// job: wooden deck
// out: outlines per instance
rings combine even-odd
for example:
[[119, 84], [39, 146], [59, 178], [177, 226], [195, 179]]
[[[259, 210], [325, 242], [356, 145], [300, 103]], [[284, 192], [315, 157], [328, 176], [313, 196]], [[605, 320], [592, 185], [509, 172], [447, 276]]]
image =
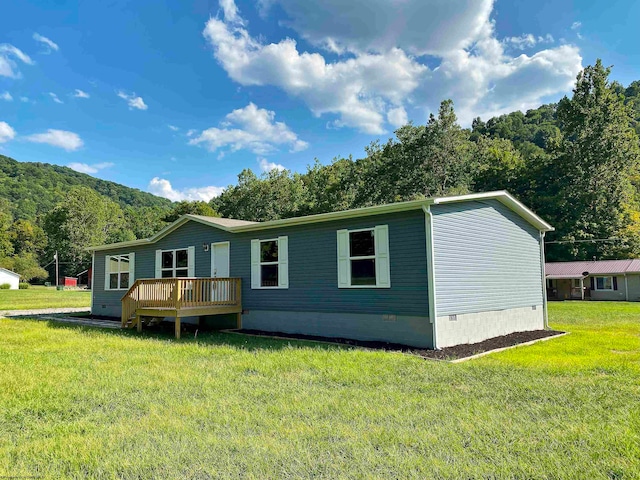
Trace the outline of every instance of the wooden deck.
[[141, 331], [143, 324], [143, 318], [162, 318], [171, 317], [175, 318], [175, 337], [180, 339], [180, 319], [185, 317], [211, 315], [232, 314], [237, 314], [237, 327], [241, 329], [241, 313], [242, 309], [241, 294], [241, 278], [167, 278], [163, 279], [138, 279], [122, 298], [122, 328], [136, 328]]

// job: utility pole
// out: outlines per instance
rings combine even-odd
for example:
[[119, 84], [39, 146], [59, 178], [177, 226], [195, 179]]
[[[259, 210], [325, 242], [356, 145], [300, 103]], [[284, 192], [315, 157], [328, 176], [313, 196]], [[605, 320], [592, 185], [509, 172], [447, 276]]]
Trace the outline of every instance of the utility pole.
[[56, 287], [58, 287], [59, 281], [59, 265], [58, 254], [57, 250], [55, 254], [56, 268]]

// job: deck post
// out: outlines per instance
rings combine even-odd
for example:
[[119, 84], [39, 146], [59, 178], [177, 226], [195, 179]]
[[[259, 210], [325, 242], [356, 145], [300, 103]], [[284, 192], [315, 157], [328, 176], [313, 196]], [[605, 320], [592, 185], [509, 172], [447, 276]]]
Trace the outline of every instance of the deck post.
[[176, 339], [180, 339], [181, 325], [180, 321], [180, 317], [177, 315], [175, 319], [175, 337]]
[[135, 318], [137, 323], [137, 330], [139, 333], [142, 332], [142, 325], [141, 316], [137, 314]]
[[236, 328], [238, 329], [242, 329], [242, 314], [243, 313], [239, 312], [237, 314], [237, 324]]

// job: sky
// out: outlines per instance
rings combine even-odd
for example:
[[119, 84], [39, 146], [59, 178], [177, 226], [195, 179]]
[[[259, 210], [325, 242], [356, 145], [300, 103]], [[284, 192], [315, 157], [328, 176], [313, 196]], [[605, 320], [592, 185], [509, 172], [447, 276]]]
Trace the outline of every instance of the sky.
[[364, 157], [364, 147], [377, 139], [386, 141], [398, 127], [410, 121], [422, 125], [443, 99], [452, 98], [461, 125], [469, 126], [473, 118], [530, 109], [570, 94], [577, 72], [599, 58], [613, 67], [612, 77], [625, 85], [640, 78], [637, 25], [640, 21], [640, 2], [629, 0], [558, 0], [536, 1], [488, 0], [174, 0], [112, 0], [64, 1], [4, 0], [0, 5], [0, 153], [19, 160], [57, 164], [175, 200], [208, 200], [236, 181], [238, 173], [247, 167], [259, 174], [276, 168], [302, 172], [317, 159], [325, 165], [337, 157]]

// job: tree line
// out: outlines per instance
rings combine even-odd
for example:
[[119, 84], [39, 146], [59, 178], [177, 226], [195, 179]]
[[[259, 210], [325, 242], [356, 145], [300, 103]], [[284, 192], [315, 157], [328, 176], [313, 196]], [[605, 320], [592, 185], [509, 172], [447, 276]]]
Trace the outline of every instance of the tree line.
[[83, 249], [88, 246], [148, 237], [185, 213], [264, 221], [429, 197], [507, 189], [555, 227], [547, 251], [548, 260], [639, 257], [640, 253], [640, 81], [625, 87], [609, 80], [610, 71], [599, 60], [579, 73], [572, 96], [527, 112], [515, 112], [487, 120], [475, 119], [469, 129], [458, 124], [452, 100], [445, 100], [425, 125], [408, 124], [398, 129], [387, 142], [375, 141], [365, 148], [364, 158], [337, 158], [325, 166], [317, 160], [303, 173], [275, 170], [259, 176], [247, 168], [238, 175], [238, 181], [209, 202], [150, 203], [147, 197], [124, 203], [121, 196], [77, 184], [65, 191], [58, 202], [43, 213], [26, 218], [20, 208], [25, 202], [0, 199], [0, 252], [0, 266], [12, 266], [26, 279], [43, 277], [38, 265], [46, 265], [58, 250], [67, 273], [78, 272], [90, 265], [90, 257]]

